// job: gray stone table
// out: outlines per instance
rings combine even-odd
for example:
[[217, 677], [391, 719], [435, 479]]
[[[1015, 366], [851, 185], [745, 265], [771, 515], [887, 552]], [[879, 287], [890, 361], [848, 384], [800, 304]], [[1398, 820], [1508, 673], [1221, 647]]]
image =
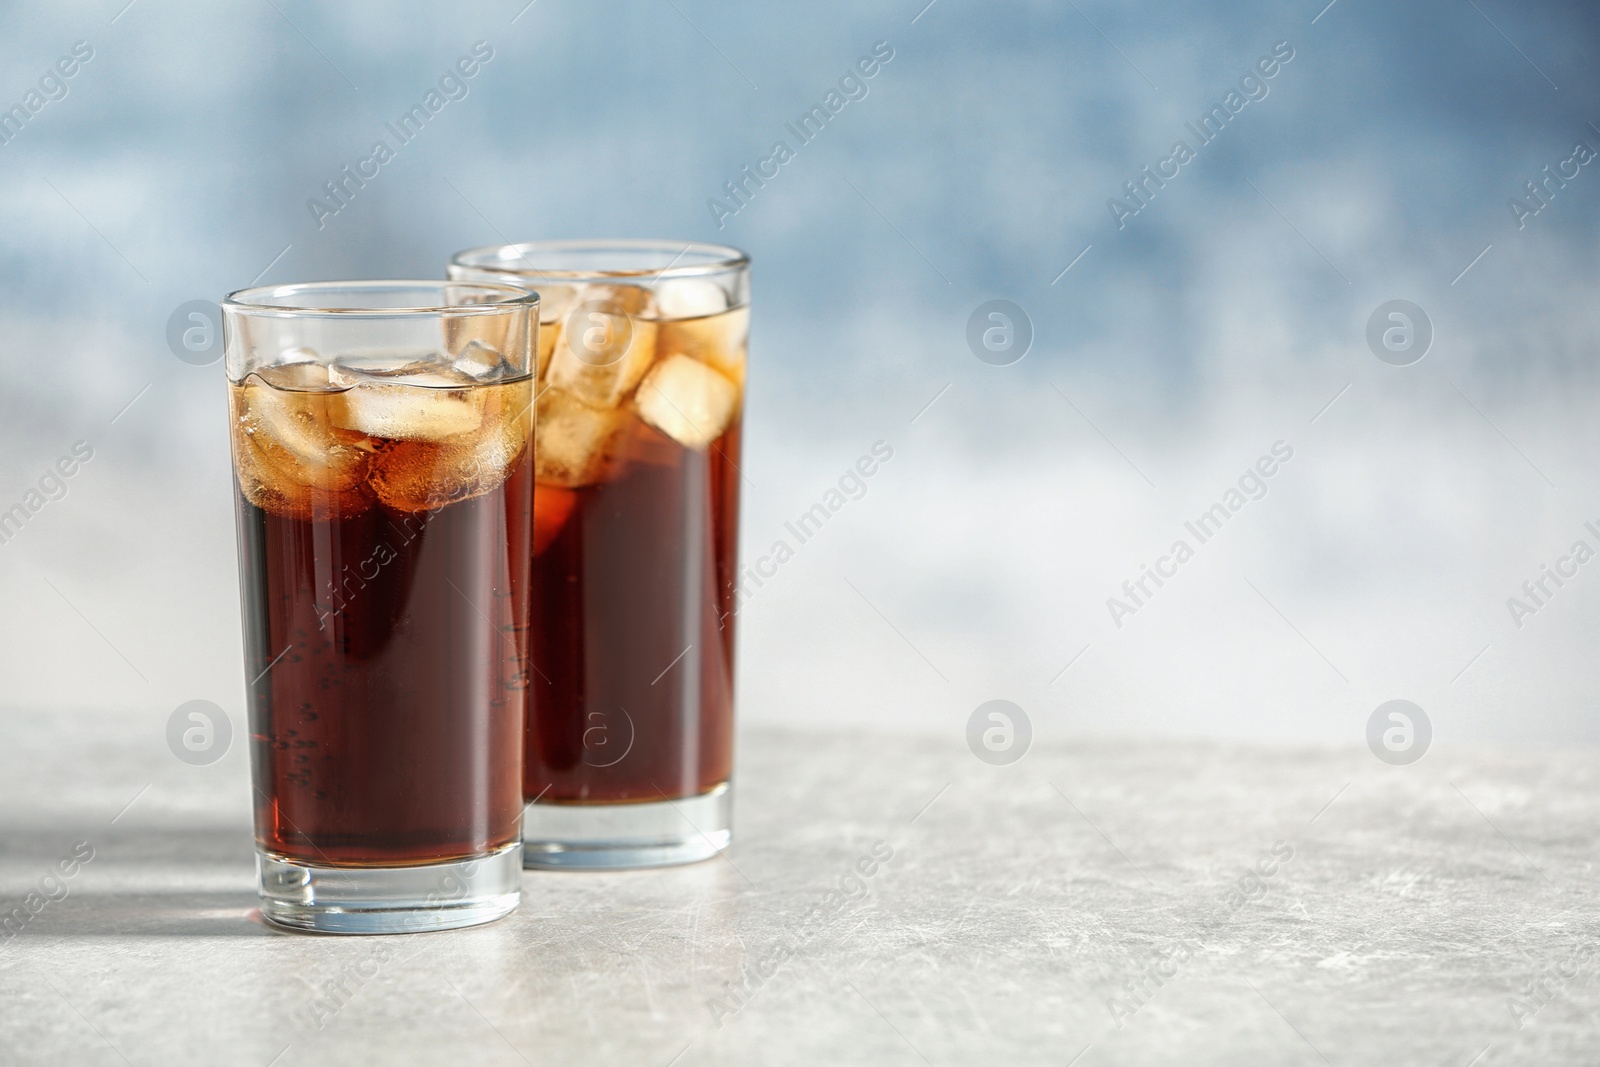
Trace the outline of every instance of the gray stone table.
[[0, 945], [0, 1064], [378, 1064], [1035, 1064], [1571, 1064], [1600, 1062], [1600, 908], [1595, 895], [1600, 756], [1590, 751], [1510, 752], [1436, 749], [1411, 767], [1387, 767], [1366, 751], [1179, 744], [1039, 743], [1016, 765], [991, 768], [953, 740], [748, 730], [740, 739], [737, 843], [728, 858], [663, 872], [525, 874], [523, 908], [508, 920], [475, 930], [379, 939], [296, 936], [264, 927], [255, 915], [243, 738], [215, 765], [187, 767], [165, 750], [163, 716], [138, 721], [77, 713], [0, 716], [0, 900], [16, 908], [61, 859], [93, 849], [36, 915]]

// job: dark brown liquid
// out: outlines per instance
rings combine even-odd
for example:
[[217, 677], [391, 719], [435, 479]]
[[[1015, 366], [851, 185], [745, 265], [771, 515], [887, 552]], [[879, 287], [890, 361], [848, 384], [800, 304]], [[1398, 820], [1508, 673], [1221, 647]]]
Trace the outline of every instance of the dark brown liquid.
[[462, 859], [516, 842], [521, 809], [520, 752], [525, 710], [531, 469], [525, 451], [506, 482], [485, 494], [426, 511], [402, 511], [376, 502], [347, 516], [297, 517], [267, 512], [239, 496], [243, 591], [258, 840], [265, 850], [310, 864], [396, 866]]
[[572, 490], [535, 487], [535, 526], [545, 525], [550, 511], [570, 511], [547, 546], [535, 535], [530, 693], [524, 792], [542, 802], [610, 802], [676, 799], [704, 793], [729, 779], [732, 759], [733, 666], [740, 429], [738, 419], [704, 452], [682, 447], [638, 422], [633, 425], [632, 457], [602, 483]]

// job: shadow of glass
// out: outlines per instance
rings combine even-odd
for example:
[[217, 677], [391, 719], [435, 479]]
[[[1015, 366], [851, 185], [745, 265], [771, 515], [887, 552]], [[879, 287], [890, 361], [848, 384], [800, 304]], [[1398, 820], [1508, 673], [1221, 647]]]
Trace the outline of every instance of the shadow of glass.
[[67, 898], [49, 904], [29, 921], [9, 946], [18, 951], [30, 945], [45, 946], [52, 942], [88, 938], [162, 938], [268, 937], [279, 934], [260, 920], [255, 892], [248, 885], [236, 891], [192, 891], [177, 885], [162, 892], [72, 892]]
[[[257, 904], [254, 888], [253, 849], [250, 833], [236, 826], [190, 825], [138, 826], [84, 827], [80, 825], [10, 827], [0, 834], [0, 937], [13, 951], [55, 940], [100, 937], [260, 937], [274, 934], [253, 915]], [[81, 841], [93, 849], [85, 860]]]

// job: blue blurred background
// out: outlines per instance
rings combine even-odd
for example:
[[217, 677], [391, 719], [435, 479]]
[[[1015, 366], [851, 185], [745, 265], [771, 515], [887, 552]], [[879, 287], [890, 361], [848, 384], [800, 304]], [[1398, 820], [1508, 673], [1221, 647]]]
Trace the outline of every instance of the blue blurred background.
[[[743, 606], [739, 711], [745, 722], [940, 732], [957, 744], [973, 707], [995, 697], [1021, 704], [1041, 741], [1096, 734], [1360, 743], [1371, 710], [1391, 697], [1415, 700], [1431, 715], [1437, 743], [1593, 744], [1600, 560], [1514, 615], [1508, 602], [1582, 540], [1600, 551], [1596, 472], [1597, 162], [1577, 162], [1574, 147], [1600, 148], [1593, 7], [1489, 0], [1183, 3], [734, 3], [511, 0], [462, 5], [111, 0], [83, 5], [0, 4], [0, 108], [19, 107], [0, 150], [0, 511], [20, 502], [78, 441], [94, 454], [0, 546], [0, 651], [7, 703], [44, 712], [115, 708], [149, 719], [153, 737], [179, 702], [209, 698], [243, 722], [243, 690], [222, 367], [178, 360], [166, 340], [175, 308], [257, 282], [441, 274], [449, 253], [468, 246], [551, 237], [653, 236], [720, 241], [750, 250], [756, 263], [743, 549], [753, 560], [880, 440], [894, 458]], [[387, 131], [479, 42], [492, 54], [414, 138], [321, 225], [308, 203]], [[1132, 615], [1107, 607], [1279, 441], [1294, 457]], [[1394, 298], [1420, 305], [1434, 329], [1427, 356], [1407, 367], [1380, 362], [1366, 341], [1368, 317]], [[1007, 367], [980, 362], [966, 339], [975, 308], [1011, 300], [1031, 321], [1032, 348]], [[1206, 145], [1187, 128], [1218, 106], [1276, 49], [1289, 54]], [[820, 134], [803, 145], [789, 130], [874, 51], [892, 57], [846, 89]], [[723, 189], [782, 139], [795, 155], [740, 206]], [[1140, 205], [1123, 188], [1183, 139], [1196, 153]], [[55, 81], [78, 41], [91, 57]]]

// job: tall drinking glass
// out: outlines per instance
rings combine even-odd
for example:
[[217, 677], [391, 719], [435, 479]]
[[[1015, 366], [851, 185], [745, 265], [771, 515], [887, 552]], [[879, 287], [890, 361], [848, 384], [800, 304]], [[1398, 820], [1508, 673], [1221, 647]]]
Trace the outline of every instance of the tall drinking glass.
[[532, 371], [538, 297], [510, 286], [423, 281], [316, 283], [247, 289], [222, 304], [234, 464], [260, 894], [265, 918], [287, 927], [337, 933], [385, 933], [470, 926], [505, 915], [519, 902], [522, 731], [525, 717], [530, 601]]
[[742, 407], [749, 314], [749, 258], [732, 248], [664, 241], [552, 241], [476, 249], [456, 254], [448, 268], [454, 280], [512, 281], [539, 292], [542, 301], [535, 426], [532, 580], [534, 599], [524, 786], [525, 861], [528, 866], [594, 868], [658, 866], [702, 860], [728, 846], [731, 836], [735, 600]]

